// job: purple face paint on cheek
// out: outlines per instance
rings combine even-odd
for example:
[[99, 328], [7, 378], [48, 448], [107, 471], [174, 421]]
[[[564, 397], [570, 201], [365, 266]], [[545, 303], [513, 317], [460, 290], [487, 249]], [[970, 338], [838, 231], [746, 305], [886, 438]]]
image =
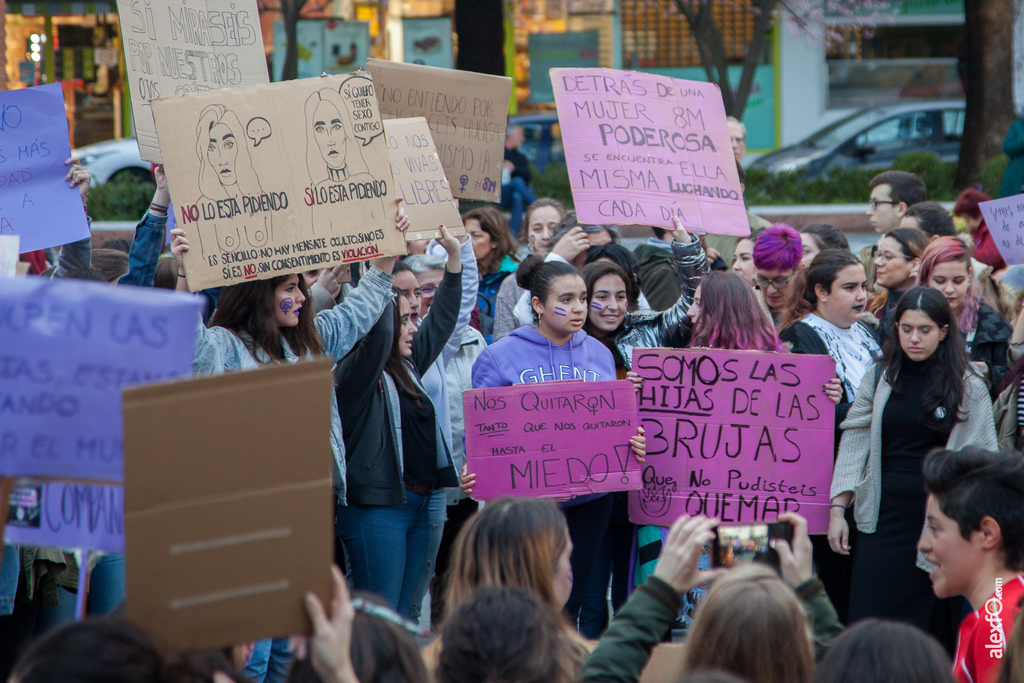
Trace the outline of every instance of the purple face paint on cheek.
[[294, 308], [294, 303], [293, 299], [289, 298], [285, 298], [280, 302], [279, 306], [283, 314], [286, 315]]
[[602, 304], [596, 302], [591, 304], [591, 308], [599, 312], [602, 312], [604, 308]]
[[564, 317], [568, 315], [565, 309], [557, 306], [555, 306], [553, 310], [557, 314]]

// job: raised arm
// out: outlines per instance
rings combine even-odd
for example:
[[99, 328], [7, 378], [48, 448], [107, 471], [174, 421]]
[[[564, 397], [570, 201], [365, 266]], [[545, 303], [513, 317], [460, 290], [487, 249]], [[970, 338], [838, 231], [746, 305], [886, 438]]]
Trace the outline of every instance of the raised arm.
[[[65, 277], [70, 270], [91, 268], [92, 241], [90, 236], [81, 240], [63, 245], [60, 251], [56, 267], [51, 277], [56, 278]], [[89, 172], [76, 157], [71, 157], [65, 162], [70, 168], [65, 179], [71, 187], [78, 187], [84, 209], [87, 203], [87, 196], [90, 188], [91, 176]]]
[[677, 217], [675, 220], [677, 229], [671, 244], [681, 288], [680, 299], [670, 308], [651, 321], [657, 327], [657, 334], [663, 345], [682, 345], [683, 329], [688, 330], [690, 321], [686, 313], [692, 304], [695, 292], [702, 279], [710, 270], [707, 258], [699, 240], [686, 231]]
[[434, 362], [451, 339], [456, 329], [464, 299], [462, 298], [463, 270], [461, 255], [462, 248], [456, 238], [452, 237], [445, 227], [441, 225], [442, 231], [441, 244], [447, 255], [447, 265], [441, 282], [435, 295], [434, 301], [413, 340], [412, 361], [418, 372], [423, 375]]
[[[479, 289], [479, 270], [472, 242], [467, 235], [459, 239], [463, 240], [460, 249], [462, 268], [461, 280], [462, 286], [461, 302], [455, 329], [457, 333], [470, 323], [473, 311], [477, 305], [477, 297]], [[453, 334], [443, 349], [443, 359], [445, 366], [457, 354], [461, 346], [461, 335]], [[435, 241], [429, 245], [426, 253], [443, 258], [447, 258], [447, 253], [439, 242]]]
[[394, 324], [393, 303], [389, 303], [368, 334], [358, 341], [352, 351], [339, 361], [335, 369], [335, 382], [344, 392], [350, 405], [359, 405], [367, 400], [376, 388], [390, 354], [394, 341]]
[[315, 319], [316, 327], [324, 341], [325, 354], [339, 361], [351, 351], [357, 341], [367, 334], [377, 321], [385, 307], [393, 298], [392, 288], [394, 277], [374, 266], [360, 279], [359, 283], [338, 307], [319, 312]]
[[129, 251], [129, 271], [118, 280], [119, 284], [152, 287], [158, 261], [164, 245], [170, 198], [163, 166], [158, 164], [154, 170], [156, 189], [149, 209], [137, 225], [135, 235]]

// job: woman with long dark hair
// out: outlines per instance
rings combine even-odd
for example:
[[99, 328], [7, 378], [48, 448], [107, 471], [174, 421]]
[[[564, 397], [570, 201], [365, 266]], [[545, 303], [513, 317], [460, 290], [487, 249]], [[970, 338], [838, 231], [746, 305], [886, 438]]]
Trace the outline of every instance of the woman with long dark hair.
[[508, 221], [498, 209], [492, 206], [484, 206], [467, 212], [463, 217], [465, 228], [471, 238], [479, 270], [478, 304], [480, 317], [480, 330], [488, 344], [493, 341], [493, 330], [498, 292], [505, 279], [516, 271], [519, 261], [517, 256], [519, 247], [511, 233]]
[[435, 558], [430, 556], [431, 502], [445, 497], [445, 488], [458, 486], [458, 479], [435, 406], [425, 391], [421, 377], [435, 362], [456, 329], [462, 294], [460, 243], [442, 225], [440, 242], [448, 256], [447, 265], [428, 314], [418, 328], [411, 318], [410, 303], [403, 296], [382, 315], [373, 328], [335, 368], [337, 402], [346, 440], [348, 504], [337, 508], [337, 528], [350, 568], [352, 582], [356, 590], [368, 590], [378, 595], [405, 618], [422, 596], [416, 594], [423, 568], [432, 565]]
[[854, 550], [849, 618], [852, 623], [867, 616], [905, 621], [932, 633], [949, 651], [962, 613], [962, 601], [936, 599], [923, 559], [916, 551], [926, 502], [922, 469], [924, 457], [935, 448], [956, 450], [969, 445], [991, 450], [997, 448], [989, 391], [971, 363], [953, 311], [942, 294], [930, 287], [915, 287], [903, 295], [893, 314], [895, 332], [885, 343], [881, 360], [865, 374], [846, 419], [831, 487], [832, 504], [828, 537], [831, 548], [842, 556], [850, 553], [849, 527], [844, 514], [852, 503], [859, 536]]

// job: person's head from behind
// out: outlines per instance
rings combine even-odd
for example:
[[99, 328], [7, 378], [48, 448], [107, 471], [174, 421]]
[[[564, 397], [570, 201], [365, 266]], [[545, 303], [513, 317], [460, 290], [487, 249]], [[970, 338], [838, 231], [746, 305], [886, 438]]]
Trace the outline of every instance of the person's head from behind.
[[960, 330], [966, 332], [976, 328], [979, 303], [973, 292], [973, 278], [971, 270], [971, 251], [963, 241], [954, 237], [940, 237], [932, 240], [922, 255], [916, 284], [931, 287], [942, 294], [955, 314]]
[[[355, 609], [351, 632], [350, 655], [353, 670], [359, 683], [427, 683], [429, 677], [420, 652], [400, 616], [385, 605], [377, 597], [367, 593], [356, 592], [352, 596]], [[288, 683], [322, 683], [309, 658], [295, 661], [288, 678]]]
[[20, 683], [50, 683], [54, 681], [65, 683], [227, 683], [244, 680], [222, 658], [197, 654], [193, 655], [165, 656], [145, 632], [126, 620], [114, 618], [90, 618], [65, 624], [48, 632], [31, 643], [23, 653], [12, 671], [9, 681]]
[[781, 326], [786, 327], [803, 319], [806, 315], [813, 313], [842, 329], [848, 329], [862, 317], [867, 303], [865, 270], [859, 259], [847, 249], [826, 249], [816, 255], [808, 268], [801, 270], [791, 285], [791, 297]]
[[129, 268], [128, 256], [125, 252], [114, 249], [101, 249], [92, 250], [92, 268], [103, 274], [105, 280], [109, 283], [116, 283], [120, 277], [128, 272]]
[[899, 226], [900, 220], [909, 207], [927, 200], [925, 183], [916, 175], [902, 171], [890, 170], [874, 176], [869, 183], [870, 191], [869, 204], [866, 212], [875, 231], [880, 234], [884, 234]]
[[593, 246], [587, 251], [586, 264], [598, 262], [610, 262], [616, 264], [629, 274], [633, 285], [629, 301], [632, 310], [636, 309], [638, 297], [641, 289], [641, 283], [638, 259], [632, 251], [619, 243], [608, 243], [597, 246]]
[[731, 270], [741, 276], [744, 280], [752, 285], [755, 275], [755, 266], [753, 258], [753, 252], [757, 239], [764, 230], [753, 230], [750, 235], [739, 239], [735, 245]]
[[736, 273], [721, 271], [713, 271], [703, 278], [695, 293], [688, 315], [694, 326], [691, 337], [691, 345], [724, 349], [743, 350], [783, 351], [784, 348], [769, 317], [760, 304], [752, 288]]
[[803, 249], [800, 234], [790, 226], [782, 224], [776, 224], [762, 231], [755, 244], [752, 255], [755, 269], [754, 283], [763, 293], [765, 301], [770, 311], [779, 312], [784, 308], [789, 284], [801, 264]]
[[956, 230], [950, 213], [937, 202], [921, 202], [908, 208], [900, 221], [900, 227], [913, 228], [918, 228], [933, 238], [946, 236], [951, 237], [956, 235]]
[[394, 281], [393, 286], [394, 290], [405, 300], [409, 307], [411, 318], [414, 323], [418, 322], [422, 296], [418, 279], [410, 266], [403, 259], [395, 262], [393, 270]]
[[422, 254], [408, 256], [403, 262], [409, 266], [416, 278], [420, 293], [420, 308], [418, 312], [420, 318], [424, 317], [428, 312], [433, 300], [435, 293], [443, 278], [446, 266], [446, 260], [437, 256]]
[[814, 679], [815, 683], [858, 683], [892, 681], [902, 683], [953, 683], [951, 661], [942, 646], [931, 636], [913, 626], [901, 622], [865, 619], [846, 629], [832, 644], [823, 660], [819, 663]]
[[566, 217], [567, 212], [563, 204], [557, 200], [543, 196], [528, 206], [524, 213], [523, 222], [520, 228], [520, 241], [525, 241], [533, 253], [543, 258], [547, 255], [551, 243], [551, 238], [557, 225]]
[[586, 287], [587, 299], [589, 306], [586, 323], [584, 327], [587, 333], [600, 338], [609, 337], [615, 334], [623, 324], [631, 302], [635, 295], [635, 289], [630, 276], [621, 266], [609, 260], [591, 262], [583, 268], [582, 274]]
[[979, 205], [982, 202], [991, 201], [992, 198], [987, 194], [975, 188], [967, 188], [959, 196], [953, 208], [953, 216], [962, 218], [971, 231], [977, 230], [984, 221]]
[[317, 354], [322, 353], [322, 341], [315, 327], [313, 305], [304, 305], [309, 297], [309, 290], [303, 277], [297, 274], [292, 274], [229, 286], [224, 289], [210, 322], [211, 327], [219, 326], [236, 332], [244, 332], [252, 339], [250, 350], [255, 353], [262, 351], [269, 356], [268, 360], [282, 360], [285, 354], [279, 339], [283, 336], [293, 353], [300, 357], [310, 353]]
[[154, 288], [161, 289], [175, 290], [177, 285], [177, 269], [174, 259], [169, 257], [161, 257], [157, 264], [154, 276]]
[[481, 276], [495, 272], [503, 259], [507, 256], [515, 256], [518, 250], [518, 246], [512, 236], [508, 221], [499, 209], [489, 205], [468, 211], [463, 217], [463, 224], [473, 243], [473, 247]]
[[101, 249], [111, 249], [120, 251], [127, 255], [130, 252], [132, 241], [124, 238], [117, 238], [104, 241], [99, 247]]
[[805, 267], [809, 266], [811, 261], [817, 253], [826, 249], [844, 249], [849, 250], [849, 244], [845, 235], [837, 228], [828, 224], [812, 224], [804, 227], [800, 231], [804, 254], [801, 262]]
[[517, 284], [530, 293], [530, 301], [539, 333], [550, 339], [568, 337], [581, 330], [587, 319], [587, 293], [585, 281], [574, 267], [561, 261], [543, 262], [537, 255], [529, 255], [516, 271]]
[[92, 268], [74, 268], [63, 271], [60, 275], [54, 275], [55, 278], [59, 279], [78, 280], [110, 284], [105, 275], [99, 271]]
[[945, 450], [932, 452], [925, 459], [923, 468], [925, 488], [927, 492], [926, 523], [918, 548], [935, 567], [931, 574], [935, 594], [941, 598], [964, 595], [976, 610], [982, 607], [995, 590], [992, 578], [1024, 571], [1024, 459], [1014, 451], [993, 452], [974, 447], [968, 447], [957, 451]]
[[489, 503], [465, 524], [457, 536], [450, 561], [449, 613], [458, 608], [475, 589], [484, 586], [505, 586], [529, 589], [553, 610], [560, 611], [568, 599], [572, 586], [572, 575], [569, 560], [572, 548], [565, 516], [553, 503], [547, 500], [522, 498], [504, 498]]
[[442, 647], [435, 676], [437, 683], [571, 683], [576, 679], [573, 645], [557, 612], [527, 588], [485, 586], [476, 590], [449, 615], [441, 634]]
[[712, 584], [696, 613], [683, 655], [683, 672], [687, 673], [710, 669], [719, 669], [731, 672], [752, 683], [805, 683], [810, 680], [814, 667], [814, 655], [807, 617], [797, 596], [774, 570], [765, 565], [755, 563], [733, 568]]

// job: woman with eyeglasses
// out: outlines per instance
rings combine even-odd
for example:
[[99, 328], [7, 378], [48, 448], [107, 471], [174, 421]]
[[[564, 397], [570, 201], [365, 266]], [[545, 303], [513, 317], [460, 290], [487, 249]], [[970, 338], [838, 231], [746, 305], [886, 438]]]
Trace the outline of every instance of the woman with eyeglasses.
[[963, 241], [953, 237], [941, 237], [932, 241], [922, 254], [917, 283], [937, 290], [943, 295], [953, 311], [959, 328], [965, 339], [969, 358], [981, 373], [991, 390], [997, 388], [1009, 369], [1008, 351], [1012, 328], [1004, 318], [976, 295], [971, 269], [971, 251]]
[[787, 301], [787, 294], [790, 283], [796, 273], [802, 266], [803, 246], [800, 234], [789, 225], [777, 224], [764, 230], [758, 238], [753, 248], [754, 274], [753, 283], [761, 291], [774, 323], [779, 323]]
[[[867, 310], [881, 320], [888, 319], [903, 292], [915, 286], [921, 256], [929, 242], [929, 236], [918, 228], [897, 228], [882, 237], [874, 256], [876, 283], [883, 288], [871, 300]], [[889, 325], [882, 325], [880, 330], [883, 342], [891, 328], [891, 320]]]
[[[839, 446], [840, 427], [855, 399], [856, 393], [866, 372], [881, 354], [876, 330], [862, 320], [867, 301], [865, 270], [859, 258], [847, 250], [829, 249], [817, 253], [810, 266], [796, 275], [792, 284], [792, 299], [780, 327], [780, 335], [794, 353], [828, 355], [836, 361], [836, 373], [842, 385], [842, 396], [836, 407], [835, 432], [835, 449]], [[830, 552], [826, 537], [813, 536], [814, 556], [827, 591], [840, 616], [841, 621], [846, 622], [850, 600], [851, 562]]]

